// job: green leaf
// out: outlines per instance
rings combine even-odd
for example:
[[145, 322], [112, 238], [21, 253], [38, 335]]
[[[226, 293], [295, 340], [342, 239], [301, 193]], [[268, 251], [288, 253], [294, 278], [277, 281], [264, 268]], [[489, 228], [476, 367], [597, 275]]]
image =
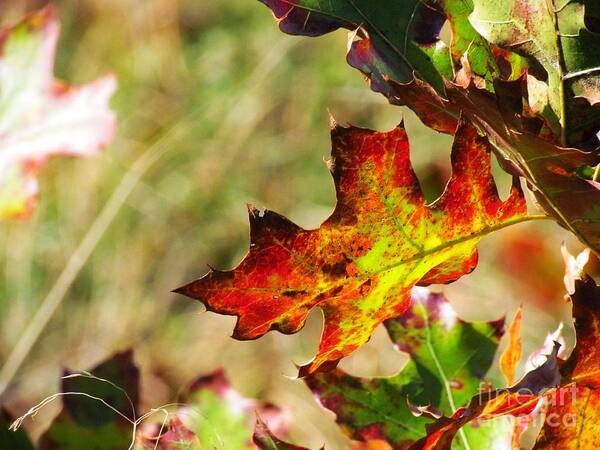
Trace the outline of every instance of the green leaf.
[[[386, 321], [385, 325], [393, 342], [410, 356], [410, 360], [398, 375], [389, 378], [361, 379], [344, 374], [341, 370], [307, 377], [306, 381], [321, 403], [336, 414], [338, 422], [351, 438], [365, 441], [369, 439], [384, 439], [395, 448], [401, 448], [426, 436], [426, 426], [442, 414], [452, 415], [457, 408], [477, 394], [494, 358], [503, 329], [503, 320], [487, 323], [468, 323], [458, 318], [453, 308], [441, 294], [434, 294], [423, 288], [414, 288], [410, 309], [401, 317]], [[475, 448], [478, 442], [484, 449], [491, 439], [496, 439], [498, 429], [482, 428], [469, 428], [463, 437]]]
[[[562, 225], [576, 235], [585, 244], [600, 254], [600, 183], [582, 178], [578, 174], [583, 166], [594, 166], [600, 162], [600, 155], [584, 152], [574, 148], [563, 148], [545, 140], [529, 132], [521, 119], [521, 111], [513, 110], [506, 96], [499, 99], [491, 94], [472, 85], [466, 88], [448, 82], [446, 88], [450, 102], [459, 107], [467, 118], [485, 133], [510, 172], [525, 177], [542, 207]], [[511, 89], [517, 92], [521, 89], [518, 85], [512, 85]]]
[[318, 36], [342, 27], [353, 31], [361, 28], [361, 37], [370, 37], [374, 46], [394, 70], [395, 81], [402, 83], [410, 82], [414, 74], [434, 87], [438, 93], [443, 92], [442, 77], [451, 78], [453, 71], [447, 47], [439, 39], [439, 32], [444, 22], [444, 16], [434, 9], [426, 6], [421, 0], [407, 0], [390, 2], [385, 0], [259, 0], [271, 9], [278, 20], [281, 30], [287, 33], [311, 36]]
[[[513, 52], [502, 53], [493, 45], [481, 36], [473, 27], [469, 21], [469, 16], [473, 11], [473, 0], [427, 0], [428, 4], [439, 9], [446, 16], [451, 28], [451, 38], [450, 51], [454, 62], [457, 66], [463, 57], [467, 57], [472, 71], [486, 80], [490, 88], [495, 78], [500, 78], [510, 80], [518, 78], [523, 73], [527, 66], [523, 58]], [[500, 66], [499, 61], [505, 63]]]
[[252, 429], [255, 408], [263, 410], [264, 406], [252, 400], [240, 396], [231, 386], [222, 371], [217, 371], [196, 381], [189, 392], [184, 398], [184, 402], [194, 413], [187, 418], [190, 422], [191, 428], [196, 434], [202, 448], [220, 448], [251, 449]]
[[492, 43], [519, 53], [529, 58], [532, 63], [539, 63], [545, 70], [547, 78], [547, 87], [548, 106], [545, 116], [557, 135], [562, 135], [563, 146], [573, 141], [577, 134], [598, 119], [597, 111], [592, 111], [592, 117], [587, 120], [570, 120], [569, 113], [572, 107], [573, 97], [580, 96], [585, 98], [592, 104], [600, 101], [600, 36], [588, 30], [584, 22], [584, 0], [473, 0], [474, 10], [469, 19], [477, 31]]
[[[550, 342], [553, 347], [545, 362], [524, 375], [518, 383], [509, 388], [498, 389], [475, 397], [451, 417], [443, 417], [428, 427], [428, 436], [415, 444], [411, 450], [446, 450], [450, 448], [450, 443], [461, 427], [474, 420], [484, 421], [504, 415], [512, 415], [532, 421], [542, 418], [542, 430], [535, 445], [535, 449], [558, 450], [596, 449], [599, 444], [600, 415], [598, 406], [600, 402], [600, 354], [598, 347], [600, 328], [600, 286], [584, 270], [590, 252], [585, 251], [575, 258], [566, 252], [565, 261], [567, 266], [564, 279], [573, 309], [574, 326], [577, 336], [577, 343], [566, 362], [558, 359], [560, 343], [547, 340], [542, 347], [533, 353], [529, 358], [548, 352]], [[538, 415], [542, 404], [543, 414]]]
[[[483, 425], [487, 428], [495, 426], [490, 424], [489, 420], [497, 420], [510, 415], [515, 417], [528, 418], [532, 417], [545, 396], [553, 391], [560, 383], [557, 355], [560, 345], [555, 343], [553, 351], [542, 365], [528, 373], [515, 385], [509, 388], [505, 388], [479, 393], [462, 406], [451, 416], [443, 416], [434, 423], [428, 426], [427, 435], [412, 445], [410, 450], [449, 450], [465, 439], [460, 433], [467, 433], [465, 428], [475, 421], [480, 421], [475, 429], [479, 430]], [[505, 444], [501, 448], [520, 448], [517, 442], [513, 442], [512, 436], [518, 437], [523, 429], [515, 422], [516, 426], [510, 434], [511, 439], [506, 439]]]
[[420, 289], [413, 292], [412, 300], [413, 304], [409, 313], [396, 319], [388, 320], [385, 325], [393, 342], [403, 351], [409, 354], [420, 373], [434, 374], [433, 384], [427, 384], [424, 388], [424, 397], [415, 398], [410, 400], [423, 405], [425, 399], [447, 415], [478, 392], [481, 382], [484, 378], [493, 360], [503, 329], [504, 320], [490, 323], [468, 323], [458, 318], [455, 311], [442, 294], [436, 294]]

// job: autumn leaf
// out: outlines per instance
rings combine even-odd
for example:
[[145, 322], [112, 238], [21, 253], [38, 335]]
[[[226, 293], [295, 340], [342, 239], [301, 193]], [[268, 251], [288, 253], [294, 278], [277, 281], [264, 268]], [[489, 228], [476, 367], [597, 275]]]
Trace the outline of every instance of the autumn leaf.
[[510, 325], [508, 334], [509, 342], [500, 357], [499, 363], [500, 369], [505, 379], [508, 386], [509, 386], [515, 383], [516, 370], [522, 354], [522, 345], [520, 335], [520, 331], [522, 316], [522, 306], [520, 306], [516, 312]]
[[536, 445], [535, 449], [590, 449], [600, 447], [600, 435], [598, 431], [600, 424], [600, 353], [598, 349], [598, 342], [600, 326], [600, 288], [590, 276], [582, 273], [580, 278], [574, 280], [574, 292], [569, 295], [573, 305], [573, 312], [577, 341], [574, 351], [560, 370], [565, 381], [563, 385], [553, 396], [547, 411], [543, 429]]
[[352, 31], [360, 29], [360, 34], [371, 39], [373, 45], [385, 59], [390, 67], [394, 67], [395, 81], [405, 83], [411, 81], [414, 74], [432, 86], [439, 92], [443, 92], [442, 77], [450, 78], [452, 74], [452, 65], [447, 48], [439, 38], [439, 33], [444, 22], [444, 15], [419, 0], [407, 0], [400, 2], [392, 2], [380, 0], [259, 0], [271, 9], [277, 20], [282, 31], [296, 35], [319, 36], [342, 27]]
[[[369, 76], [377, 73], [398, 83], [409, 83], [414, 77], [428, 84], [440, 95], [444, 94], [442, 79], [452, 80], [456, 69], [464, 56], [468, 59], [475, 73], [487, 79], [490, 85], [494, 78], [514, 79], [522, 74], [527, 67], [525, 60], [514, 52], [502, 50], [483, 39], [472, 26], [468, 19], [473, 10], [472, 3], [461, 0], [437, 0], [396, 2], [357, 0], [332, 0], [327, 2], [318, 0], [259, 0], [272, 10], [282, 31], [291, 34], [319, 36], [339, 28], [346, 28], [352, 31], [350, 39], [358, 38], [350, 47], [348, 58], [349, 63]], [[450, 24], [452, 36], [449, 50], [439, 36], [441, 27], [446, 20]], [[374, 62], [358, 67], [352, 61], [353, 45], [363, 48], [363, 60]], [[377, 89], [377, 80], [371, 79], [371, 84], [374, 90], [388, 96], [387, 89]], [[367, 48], [369, 55], [364, 53]]]
[[483, 421], [494, 419], [508, 415], [519, 417], [527, 416], [533, 414], [548, 393], [555, 393], [554, 388], [560, 385], [560, 377], [557, 356], [560, 345], [555, 345], [552, 354], [548, 355], [546, 362], [536, 369], [528, 373], [514, 386], [480, 393], [472, 398], [468, 403], [461, 407], [450, 417], [445, 416], [427, 427], [427, 436], [418, 441], [411, 446], [409, 450], [450, 450], [457, 435], [464, 426], [476, 420]]
[[[541, 206], [562, 225], [579, 237], [581, 241], [595, 251], [600, 253], [600, 183], [580, 177], [579, 171], [582, 167], [600, 164], [600, 154], [587, 153], [575, 148], [563, 148], [531, 133], [521, 119], [522, 110], [516, 110], [503, 99], [499, 99], [482, 89], [478, 89], [472, 84], [466, 89], [449, 82], [445, 85], [449, 101], [459, 107], [467, 118], [486, 134], [507, 171], [525, 177]], [[519, 89], [519, 84], [514, 84], [512, 90]]]
[[545, 112], [545, 116], [549, 123], [554, 124], [558, 135], [563, 134], [563, 146], [573, 143], [572, 136], [595, 121], [597, 126], [600, 119], [600, 111], [588, 109], [589, 113], [585, 119], [570, 120], [569, 113], [575, 97], [582, 97], [588, 100], [590, 105], [600, 101], [600, 67], [598, 63], [598, 54], [600, 54], [600, 35], [588, 30], [585, 24], [584, 0], [563, 1], [553, 0], [473, 0], [474, 9], [469, 19], [474, 28], [491, 43], [518, 52], [544, 68], [547, 78], [545, 93], [549, 107]]
[[[395, 345], [410, 356], [409, 363], [394, 377], [367, 379], [353, 377], [338, 370], [306, 377], [306, 382], [322, 405], [336, 414], [337, 422], [351, 438], [363, 441], [375, 439], [385, 440], [395, 448], [405, 448], [426, 435], [426, 426], [442, 415], [452, 415], [459, 406], [469, 401], [486, 382], [485, 376], [493, 361], [503, 329], [503, 320], [486, 323], [468, 323], [458, 318], [457, 314], [442, 294], [430, 293], [426, 288], [414, 288], [410, 309], [399, 318], [386, 321], [385, 325]], [[510, 430], [507, 423], [499, 422], [493, 427], [471, 428], [465, 430], [463, 437], [471, 449], [490, 448], [497, 439], [510, 440]]]
[[359, 40], [352, 40], [347, 55], [349, 65], [361, 71], [369, 81], [372, 90], [381, 93], [389, 99], [391, 104], [409, 106], [417, 115], [425, 125], [443, 133], [452, 134], [456, 131], [460, 111], [452, 106], [427, 83], [413, 76], [411, 80], [405, 83], [396, 83], [391, 80], [402, 78], [374, 46], [371, 39], [366, 38]]
[[566, 282], [567, 289], [573, 284], [574, 289], [568, 296], [572, 302], [577, 344], [567, 361], [562, 361], [557, 358], [560, 345], [555, 341], [553, 351], [542, 365], [526, 374], [519, 383], [507, 389], [500, 389], [473, 398], [466, 406], [461, 408], [451, 417], [444, 417], [428, 427], [428, 436], [415, 444], [412, 449], [443, 450], [447, 449], [461, 427], [474, 420], [485, 420], [507, 414], [526, 418], [541, 405], [547, 405], [542, 430], [535, 446], [536, 449], [578, 449], [597, 448], [600, 443], [597, 432], [598, 422], [597, 406], [600, 401], [600, 376], [599, 353], [597, 349], [598, 331], [600, 327], [600, 315], [597, 303], [600, 299], [600, 288], [593, 279], [582, 271], [576, 272], [573, 267], [588, 257], [584, 252], [584, 257], [568, 258]]
[[[443, 79], [452, 80], [464, 60], [469, 61], [473, 71], [487, 80], [487, 85], [491, 88], [493, 80], [497, 78], [512, 80], [522, 75], [528, 67], [525, 59], [515, 53], [490, 44], [477, 33], [468, 20], [473, 8], [471, 3], [460, 0], [439, 0], [394, 2], [358, 0], [335, 0], [326, 2], [317, 0], [259, 0], [272, 9], [280, 27], [285, 33], [318, 36], [342, 27], [351, 30], [347, 58], [348, 63], [362, 72], [369, 80], [372, 89], [386, 96], [392, 104], [408, 106], [415, 111], [425, 124], [439, 131], [453, 134], [460, 112], [445, 100]], [[451, 25], [452, 36], [449, 50], [439, 36], [441, 26], [445, 19]], [[390, 87], [389, 81], [406, 88], [402, 89]]]
[[[408, 399], [412, 404], [433, 406], [443, 415], [451, 415], [474, 395], [492, 385], [486, 376], [496, 354], [498, 343], [504, 332], [504, 318], [491, 322], [466, 322], [459, 318], [455, 310], [442, 294], [437, 294], [415, 289], [413, 293], [413, 304], [408, 313], [396, 319], [386, 321], [385, 325], [393, 342], [411, 357], [409, 364], [414, 364], [420, 377], [425, 381], [422, 387], [421, 400], [410, 395]], [[475, 450], [493, 447], [492, 443], [502, 442], [510, 438], [508, 423], [501, 420], [489, 428], [466, 427], [458, 445]]]
[[300, 375], [334, 367], [341, 358], [350, 354], [369, 339], [374, 329], [385, 320], [403, 314], [409, 306], [411, 288], [417, 284], [448, 283], [473, 270], [477, 262], [476, 244], [488, 233], [527, 219], [525, 200], [518, 184], [514, 185], [506, 202], [499, 199], [490, 170], [489, 144], [470, 124], [462, 123], [457, 130], [451, 158], [453, 173], [442, 196], [431, 205], [427, 205], [410, 164], [408, 139], [402, 125], [387, 133], [335, 125], [332, 130], [332, 158], [330, 165], [337, 192], [337, 205], [331, 216], [316, 230], [304, 230], [276, 213], [250, 209], [250, 252], [237, 268], [231, 271], [211, 270], [207, 275], [175, 291], [202, 301], [208, 310], [239, 317], [232, 336], [238, 339], [255, 339], [274, 329], [287, 334], [300, 331], [311, 308], [320, 307], [326, 320], [316, 359], [301, 369]]
[[0, 156], [0, 217], [25, 217], [31, 212], [38, 190], [35, 176], [43, 164], [53, 155], [87, 156], [94, 154], [109, 143], [114, 133], [114, 115], [108, 107], [108, 102], [116, 87], [116, 80], [111, 74], [85, 86], [73, 87], [53, 79], [53, 66], [59, 32], [59, 24], [55, 9], [50, 6], [26, 17], [14, 26], [0, 29]]
[[507, 414], [519, 416], [528, 414], [544, 400], [547, 405], [542, 430], [534, 449], [591, 449], [598, 448], [600, 441], [597, 430], [600, 419], [598, 408], [600, 401], [600, 354], [597, 350], [598, 332], [600, 328], [600, 314], [597, 303], [600, 299], [600, 288], [593, 279], [583, 272], [573, 279], [575, 290], [569, 296], [573, 304], [573, 313], [577, 338], [577, 344], [568, 360], [560, 364], [557, 358], [559, 345], [555, 344], [553, 352], [542, 366], [530, 372], [516, 385], [507, 390], [503, 389], [492, 392], [488, 399], [479, 397], [474, 398], [462, 411], [451, 418], [443, 418], [430, 428], [428, 437], [416, 444], [413, 449], [450, 449], [449, 444], [459, 428], [473, 419], [485, 419]]
[[[409, 106], [427, 126], [444, 133], [454, 134], [460, 114], [459, 110], [445, 100], [442, 77], [453, 79], [454, 66], [458, 65], [464, 52], [472, 60], [475, 67], [490, 79], [501, 74], [496, 59], [501, 59], [511, 66], [525, 65], [514, 60], [519, 56], [508, 52], [500, 54], [480, 37], [468, 22], [468, 15], [472, 9], [468, 9], [462, 1], [448, 0], [428, 2], [414, 1], [389, 4], [362, 1], [350, 2], [336, 0], [332, 2], [275, 0], [260, 0], [272, 9], [279, 22], [280, 28], [287, 33], [317, 36], [341, 27], [351, 29], [347, 57], [349, 65], [361, 71], [369, 81], [372, 89], [386, 96], [392, 104]], [[452, 57], [438, 35], [445, 14], [453, 26]], [[522, 74], [524, 69], [515, 68], [512, 73]], [[394, 18], [393, 28], [388, 22]], [[428, 56], [423, 60], [423, 50]], [[430, 59], [432, 50], [436, 56]]]

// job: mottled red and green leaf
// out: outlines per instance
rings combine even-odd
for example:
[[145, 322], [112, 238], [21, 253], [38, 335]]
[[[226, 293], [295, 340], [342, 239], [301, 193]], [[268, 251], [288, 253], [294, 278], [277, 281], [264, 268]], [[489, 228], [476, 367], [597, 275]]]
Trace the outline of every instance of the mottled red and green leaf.
[[489, 142], [465, 122], [458, 129], [452, 152], [453, 173], [442, 196], [431, 205], [427, 205], [410, 162], [408, 138], [402, 126], [385, 133], [350, 127], [335, 126], [332, 131], [332, 157], [330, 165], [337, 192], [337, 205], [331, 216], [316, 230], [304, 230], [276, 213], [250, 209], [250, 252], [237, 268], [231, 271], [211, 270], [205, 277], [179, 288], [176, 292], [201, 300], [209, 310], [238, 317], [233, 336], [238, 339], [255, 339], [274, 329], [286, 333], [294, 333], [301, 329], [310, 310], [318, 306], [324, 312], [325, 324], [318, 352], [313, 362], [302, 368], [301, 375], [311, 373], [320, 368], [330, 368], [367, 341], [376, 327], [385, 320], [403, 314], [409, 306], [411, 288], [417, 284], [448, 283], [473, 270], [477, 262], [476, 244], [488, 233], [526, 218], [526, 204], [518, 183], [514, 185], [508, 199], [504, 202], [499, 198], [490, 170]]
[[260, 212], [250, 207], [250, 252], [237, 268], [231, 271], [212, 270], [202, 278], [179, 288], [176, 292], [201, 300], [209, 310], [238, 317], [233, 336], [238, 339], [256, 339], [272, 329], [293, 334], [302, 328], [310, 309], [320, 307], [325, 317], [325, 325], [316, 359], [300, 371], [304, 375], [321, 368], [331, 368], [367, 341], [376, 327], [385, 320], [403, 314], [409, 306], [411, 288], [417, 284], [448, 283], [473, 270], [477, 263], [476, 244], [489, 232], [525, 219], [526, 204], [519, 186], [515, 184], [506, 202], [499, 199], [490, 170], [489, 144], [470, 125], [463, 123], [458, 129], [452, 153], [453, 174], [442, 196], [431, 205], [427, 205], [410, 164], [408, 139], [402, 126], [385, 133], [350, 127], [335, 126], [332, 131], [332, 157], [330, 165], [337, 192], [337, 205], [331, 216], [316, 230], [305, 230], [272, 211]]
[[[502, 332], [504, 320], [487, 323], [468, 323], [458, 318], [455, 311], [443, 295], [429, 292], [426, 288], [414, 288], [410, 309], [400, 318], [388, 320], [385, 325], [395, 345], [410, 356], [410, 360], [397, 376], [369, 379], [353, 377], [339, 370], [309, 376], [305, 380], [321, 404], [336, 414], [337, 421], [350, 438], [362, 441], [377, 439], [385, 440], [395, 448], [405, 448], [426, 435], [426, 427], [442, 414], [452, 415], [457, 407], [467, 402], [478, 392], [493, 361]], [[510, 429], [499, 422], [495, 427], [468, 428], [464, 437], [471, 449], [486, 448], [501, 439], [510, 441]], [[459, 442], [457, 448], [466, 448]]]

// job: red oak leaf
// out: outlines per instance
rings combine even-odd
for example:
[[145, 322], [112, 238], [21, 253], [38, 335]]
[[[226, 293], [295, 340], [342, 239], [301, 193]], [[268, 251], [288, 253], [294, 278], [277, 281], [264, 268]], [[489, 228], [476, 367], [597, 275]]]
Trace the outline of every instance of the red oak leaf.
[[350, 354], [369, 339], [374, 329], [385, 320], [403, 314], [409, 306], [411, 288], [417, 284], [448, 283], [473, 270], [477, 262], [476, 245], [485, 234], [527, 218], [525, 201], [519, 185], [515, 184], [508, 199], [503, 202], [498, 196], [490, 170], [489, 143], [468, 123], [460, 123], [451, 154], [453, 173], [442, 196], [430, 206], [426, 203], [410, 163], [408, 139], [402, 125], [389, 132], [379, 132], [351, 127], [334, 126], [332, 130], [332, 158], [330, 166], [337, 190], [337, 205], [331, 216], [316, 230], [304, 230], [276, 213], [250, 208], [250, 252], [237, 268], [231, 271], [211, 270], [205, 277], [179, 288], [177, 292], [202, 301], [209, 310], [239, 317], [233, 335], [237, 339], [255, 339], [274, 329], [289, 334], [301, 330], [310, 309], [320, 307], [326, 319], [317, 357], [299, 372], [302, 376], [320, 369], [333, 368], [341, 358]]

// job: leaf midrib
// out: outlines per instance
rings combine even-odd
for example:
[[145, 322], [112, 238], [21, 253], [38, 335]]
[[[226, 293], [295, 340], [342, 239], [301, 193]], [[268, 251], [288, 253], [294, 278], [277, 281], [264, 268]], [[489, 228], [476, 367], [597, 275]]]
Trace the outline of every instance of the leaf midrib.
[[[345, 277], [343, 282], [330, 285], [325, 289], [318, 292], [320, 293], [325, 292], [342, 284], [349, 279], [366, 280], [372, 276], [383, 273], [398, 267], [407, 263], [421, 260], [426, 257], [470, 240], [479, 239], [498, 230], [520, 223], [536, 220], [551, 220], [551, 218], [545, 215], [528, 215], [510, 220], [498, 225], [485, 228], [475, 233], [461, 237], [457, 239], [446, 241], [442, 244], [414, 255], [401, 261], [365, 274]], [[230, 287], [221, 287], [217, 288], [205, 288], [204, 291], [238, 291], [242, 290], [253, 291], [273, 291], [273, 288], [267, 287], [248, 287], [244, 288]], [[277, 245], [288, 251], [291, 251], [281, 243], [277, 241]], [[294, 287], [295, 291], [302, 288]]]
[[414, 433], [418, 436], [423, 436], [423, 432], [411, 427], [400, 421], [394, 417], [382, 412], [380, 410], [373, 407], [369, 404], [364, 402], [350, 393], [342, 389], [337, 387], [334, 383], [330, 383], [328, 387], [347, 398], [353, 402], [358, 404], [368, 410], [373, 412], [376, 415], [406, 430]]
[[[427, 347], [438, 372], [443, 383], [447, 398], [453, 414], [457, 411], [449, 381], [433, 347], [431, 336], [431, 330], [428, 313], [420, 298], [417, 298], [417, 300], [425, 310], [424, 318], [425, 322], [426, 341]], [[466, 450], [470, 450], [470, 445], [462, 427], [457, 431], [461, 439]]]

